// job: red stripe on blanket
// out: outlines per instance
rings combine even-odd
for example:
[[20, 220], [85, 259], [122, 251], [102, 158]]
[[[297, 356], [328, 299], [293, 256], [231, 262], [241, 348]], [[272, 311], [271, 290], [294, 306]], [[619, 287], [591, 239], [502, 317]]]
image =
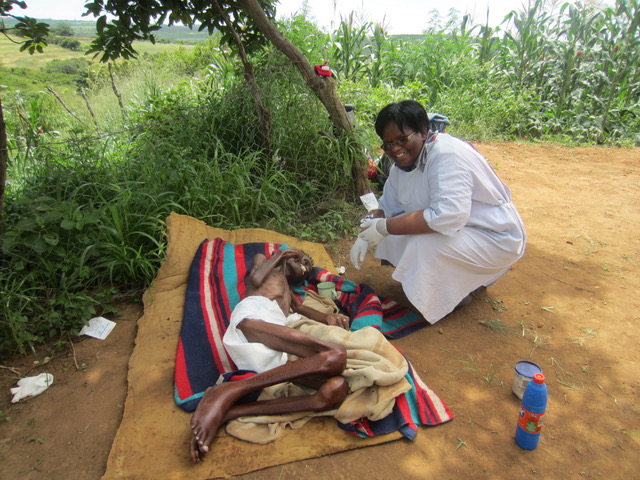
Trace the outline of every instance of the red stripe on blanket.
[[176, 370], [175, 379], [176, 381], [175, 385], [181, 398], [187, 398], [193, 395], [190, 383], [188, 382], [187, 369], [184, 354], [184, 350], [182, 342], [182, 339], [179, 339], [177, 355], [176, 356]]
[[[243, 278], [238, 278], [235, 284], [229, 286], [225, 281], [227, 275], [224, 270], [225, 266], [225, 262], [216, 262], [211, 260], [216, 266], [215, 277], [211, 279], [218, 297], [212, 297], [212, 301], [216, 302], [216, 321], [220, 334], [218, 347], [220, 355], [225, 355], [227, 368], [222, 372], [234, 371], [236, 367], [232, 359], [227, 353], [222, 340], [228, 326], [228, 322], [231, 316], [231, 312], [235, 304], [232, 306], [230, 301], [228, 287], [236, 291], [240, 285], [244, 288], [244, 283]], [[216, 245], [216, 250], [213, 254], [218, 258], [224, 258], [224, 253], [228, 243], [218, 238], [215, 239]], [[246, 271], [244, 261], [240, 263], [242, 271]], [[238, 265], [233, 265], [237, 272]]]
[[231, 382], [237, 381], [244, 380], [256, 375], [256, 373], [252, 372], [250, 373], [249, 373], [233, 375], [229, 380]]
[[418, 406], [418, 410], [420, 413], [420, 419], [422, 423], [432, 425], [442, 423], [433, 404], [425, 393], [419, 390], [417, 392], [416, 399]]
[[396, 397], [396, 406], [401, 413], [403, 418], [407, 423], [413, 430], [417, 430], [416, 424], [412, 414], [412, 411], [408, 403], [407, 396], [403, 394]]
[[407, 308], [392, 300], [388, 300], [388, 301], [381, 305], [384, 313], [384, 320], [385, 322], [399, 318], [401, 318], [406, 314]]
[[[215, 313], [214, 319], [216, 328], [220, 335], [216, 347], [221, 355], [227, 355], [222, 342], [222, 337], [226, 331], [227, 327], [227, 321], [229, 320], [231, 311], [229, 296], [225, 279], [224, 263], [220, 261], [216, 261], [213, 259], [220, 259], [224, 258], [225, 248], [226, 242], [219, 239], [215, 239], [215, 250], [210, 261], [215, 267], [211, 274], [210, 283], [212, 290], [210, 297], [212, 304], [212, 309]], [[229, 364], [234, 365], [229, 356], [227, 356]], [[232, 285], [232, 289], [237, 289], [237, 283]], [[222, 371], [227, 372], [229, 368]], [[234, 264], [234, 269], [238, 268]]]
[[235, 247], [234, 252], [235, 253], [234, 258], [236, 268], [237, 280], [237, 284], [236, 286], [239, 299], [245, 298], [246, 294], [246, 286], [244, 280], [248, 272], [247, 266], [244, 253], [244, 248], [240, 245]]
[[[453, 418], [453, 415], [448, 406], [438, 399], [432, 391], [427, 387], [419, 376], [413, 375], [418, 395], [417, 398], [421, 420], [424, 424], [435, 425], [440, 424]], [[433, 401], [432, 394], [438, 400], [438, 404]], [[438, 407], [439, 405], [442, 410], [441, 412]]]
[[357, 312], [354, 318], [357, 318], [369, 315], [381, 315], [382, 311], [379, 297], [375, 294], [370, 294], [365, 296], [361, 302], [360, 307]]
[[219, 291], [220, 295], [226, 299], [226, 294], [223, 283], [215, 281], [222, 278], [221, 266], [219, 264], [216, 270], [211, 270], [214, 262], [211, 260], [217, 256], [222, 255], [221, 248], [225, 243], [215, 241], [206, 243], [203, 247], [203, 253], [201, 262], [200, 275], [202, 309], [208, 338], [215, 364], [219, 372], [224, 372], [231, 371], [235, 368], [222, 343], [222, 338], [227, 326], [221, 323], [223, 317], [221, 310], [228, 303], [215, 296], [212, 292], [212, 286], [216, 286]]
[[364, 418], [360, 422], [356, 422], [357, 424], [357, 428], [364, 432], [367, 436], [371, 437], [376, 436], [375, 432], [371, 429], [370, 424], [368, 419]]

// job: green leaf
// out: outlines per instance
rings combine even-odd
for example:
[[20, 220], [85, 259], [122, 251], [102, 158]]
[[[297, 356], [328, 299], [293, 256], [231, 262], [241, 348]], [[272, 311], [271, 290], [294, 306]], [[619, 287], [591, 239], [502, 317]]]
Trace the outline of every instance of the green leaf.
[[72, 230], [75, 228], [76, 224], [76, 222], [70, 219], [65, 219], [60, 223], [60, 227], [66, 230]]
[[59, 237], [57, 234], [53, 233], [48, 233], [43, 236], [43, 238], [48, 245], [56, 246], [59, 242]]
[[102, 15], [104, 16], [99, 17], [97, 21], [96, 22], [96, 28], [98, 33], [102, 33], [104, 29], [107, 24], [107, 19], [106, 15]]
[[55, 210], [50, 210], [43, 217], [47, 224], [57, 222], [61, 219], [64, 218], [64, 214], [62, 212]]
[[20, 231], [29, 231], [34, 232], [39, 230], [39, 227], [37, 223], [34, 219], [28, 218], [24, 218], [19, 221], [15, 227], [15, 230]]
[[37, 254], [41, 254], [45, 253], [48, 249], [47, 244], [44, 239], [38, 239], [32, 244], [32, 248]]

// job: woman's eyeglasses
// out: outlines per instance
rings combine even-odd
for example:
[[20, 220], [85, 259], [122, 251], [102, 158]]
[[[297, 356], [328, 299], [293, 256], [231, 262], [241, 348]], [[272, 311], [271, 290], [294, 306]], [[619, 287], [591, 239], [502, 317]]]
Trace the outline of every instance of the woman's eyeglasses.
[[415, 133], [418, 133], [415, 131], [409, 135], [405, 135], [400, 137], [392, 142], [383, 143], [380, 148], [386, 152], [390, 151], [395, 147], [401, 147], [407, 144]]

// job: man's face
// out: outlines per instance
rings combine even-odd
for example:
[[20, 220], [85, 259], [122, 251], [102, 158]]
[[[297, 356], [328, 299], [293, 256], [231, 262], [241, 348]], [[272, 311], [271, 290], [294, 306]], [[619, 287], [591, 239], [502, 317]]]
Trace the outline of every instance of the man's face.
[[286, 259], [285, 266], [286, 264], [285, 274], [289, 283], [293, 285], [301, 283], [309, 277], [313, 263], [311, 259], [307, 254], [300, 250], [295, 250], [296, 255]]

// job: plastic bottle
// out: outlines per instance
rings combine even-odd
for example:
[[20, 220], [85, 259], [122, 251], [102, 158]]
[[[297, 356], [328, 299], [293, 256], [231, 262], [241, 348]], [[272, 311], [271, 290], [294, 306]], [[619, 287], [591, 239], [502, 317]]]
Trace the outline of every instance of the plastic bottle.
[[544, 416], [546, 412], [548, 394], [543, 373], [535, 373], [533, 379], [528, 385], [523, 395], [521, 409], [517, 424], [515, 436], [515, 441], [522, 449], [533, 450], [538, 446]]

